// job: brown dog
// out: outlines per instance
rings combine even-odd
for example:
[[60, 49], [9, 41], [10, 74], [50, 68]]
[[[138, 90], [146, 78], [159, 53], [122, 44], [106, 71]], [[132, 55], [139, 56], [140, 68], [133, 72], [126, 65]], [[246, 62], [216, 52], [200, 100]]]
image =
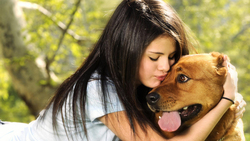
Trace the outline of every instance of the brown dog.
[[[222, 66], [223, 60], [223, 55], [218, 53], [214, 53], [210, 54], [201, 54], [184, 56], [172, 67], [166, 78], [161, 85], [153, 89], [147, 96], [148, 107], [155, 113], [155, 119], [156, 123], [162, 131], [162, 132], [167, 138], [171, 138], [196, 122], [212, 109], [220, 101], [223, 94], [223, 85], [225, 81], [227, 72], [226, 68]], [[232, 105], [218, 123], [206, 140], [209, 141], [216, 141], [222, 139], [228, 141], [244, 141], [245, 139], [243, 131], [243, 124], [241, 119], [237, 122], [235, 122], [235, 105]]]

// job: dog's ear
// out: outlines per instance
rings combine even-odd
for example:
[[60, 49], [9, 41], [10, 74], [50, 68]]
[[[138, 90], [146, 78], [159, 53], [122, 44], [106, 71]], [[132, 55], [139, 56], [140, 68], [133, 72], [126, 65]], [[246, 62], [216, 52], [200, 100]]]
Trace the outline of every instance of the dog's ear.
[[223, 57], [224, 55], [217, 52], [212, 52], [211, 55], [216, 58], [216, 62], [215, 60], [216, 66], [216, 72], [217, 74], [222, 76], [226, 76], [227, 72], [226, 66], [225, 68], [223, 65], [224, 60]]

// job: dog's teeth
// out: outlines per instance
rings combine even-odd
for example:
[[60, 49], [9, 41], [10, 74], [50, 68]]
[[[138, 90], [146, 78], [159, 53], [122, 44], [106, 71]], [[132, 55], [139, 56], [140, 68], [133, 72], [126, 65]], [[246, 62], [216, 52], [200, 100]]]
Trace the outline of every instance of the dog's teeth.
[[188, 106], [187, 106], [183, 108], [183, 110], [187, 110], [188, 108]]
[[159, 119], [161, 119], [161, 116], [159, 116]]

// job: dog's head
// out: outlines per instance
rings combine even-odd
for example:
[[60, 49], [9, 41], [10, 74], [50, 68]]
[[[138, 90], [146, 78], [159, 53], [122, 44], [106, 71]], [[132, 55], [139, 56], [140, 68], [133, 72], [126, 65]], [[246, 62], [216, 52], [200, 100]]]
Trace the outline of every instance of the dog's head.
[[181, 129], [179, 127], [185, 127], [189, 126], [193, 124], [201, 118], [219, 102], [223, 94], [223, 85], [225, 81], [226, 77], [227, 69], [222, 66], [223, 61], [223, 55], [218, 53], [213, 53], [209, 54], [188, 55], [181, 58], [171, 69], [164, 81], [157, 87], [152, 90], [147, 96], [147, 100], [149, 108], [155, 113], [157, 123], [162, 130], [168, 132], [174, 132]]

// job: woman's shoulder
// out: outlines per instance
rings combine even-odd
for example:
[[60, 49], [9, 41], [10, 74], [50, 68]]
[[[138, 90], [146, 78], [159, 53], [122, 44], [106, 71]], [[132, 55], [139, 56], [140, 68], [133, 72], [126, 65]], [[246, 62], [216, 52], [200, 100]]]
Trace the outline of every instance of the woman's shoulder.
[[[103, 80], [102, 81], [101, 76], [96, 70], [91, 76], [88, 82], [87, 87], [87, 93], [90, 90], [101, 91], [105, 89], [102, 89], [102, 86], [104, 86], [107, 91], [110, 92], [116, 92], [115, 86], [112, 80], [107, 77]], [[106, 82], [101, 82], [104, 81]], [[104, 84], [106, 85], [101, 85]]]
[[[118, 96], [114, 85], [110, 79], [101, 80], [99, 74], [92, 74], [91, 78], [88, 83], [87, 87], [86, 107], [86, 114], [92, 122], [93, 121], [98, 118], [109, 113], [118, 112], [118, 111], [122, 111], [125, 109], [120, 101]], [[103, 89], [102, 87], [102, 81], [105, 81], [106, 87], [105, 85]]]

